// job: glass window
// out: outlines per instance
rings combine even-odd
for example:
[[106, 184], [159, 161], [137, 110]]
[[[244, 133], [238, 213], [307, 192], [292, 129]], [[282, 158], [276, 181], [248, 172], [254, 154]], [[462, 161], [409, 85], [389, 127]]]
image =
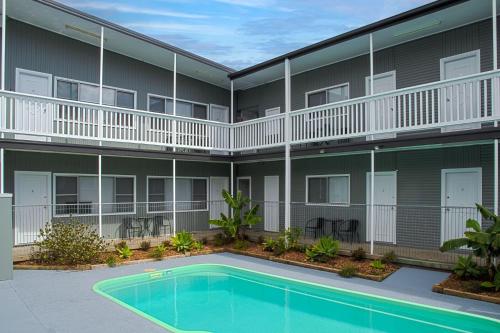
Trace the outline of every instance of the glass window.
[[207, 184], [208, 184], [206, 179], [188, 178], [178, 178], [176, 181], [176, 205], [178, 211], [191, 210], [207, 210]]
[[308, 178], [308, 202], [311, 203], [347, 204], [349, 204], [349, 193], [350, 181], [348, 175], [333, 175], [335, 176], [313, 177]]
[[77, 206], [78, 198], [78, 192], [77, 177], [56, 177], [56, 214], [74, 214], [78, 212]]
[[172, 203], [173, 199], [172, 190], [173, 187], [172, 180], [173, 179], [164, 177], [165, 178], [148, 178], [148, 211], [154, 212], [155, 211], [173, 211]]
[[326, 92], [324, 91], [319, 92], [313, 93], [308, 95], [308, 107], [312, 107], [320, 105], [326, 104]]
[[80, 101], [94, 103], [99, 103], [99, 87], [94, 85], [84, 84], [80, 84]]
[[154, 112], [161, 113], [165, 113], [165, 101], [167, 101], [163, 98], [161, 98], [150, 96], [149, 99], [149, 111]]
[[193, 115], [192, 109], [193, 105], [191, 103], [179, 101], [176, 101], [176, 115], [186, 117], [192, 117]]
[[57, 82], [57, 98], [74, 100], [78, 100], [78, 84], [74, 82], [59, 80]]
[[330, 103], [342, 101], [349, 99], [349, 96], [348, 85], [343, 85], [328, 90], [327, 95], [328, 93], [328, 103]]
[[135, 108], [134, 97], [135, 97], [133, 93], [129, 92], [121, 91], [118, 90], [116, 93], [116, 106], [120, 107], [133, 109]]
[[114, 89], [106, 88], [103, 87], [103, 104], [106, 105], [114, 106], [115, 104], [116, 92]]
[[207, 119], [207, 105], [193, 104], [193, 118], [202, 119]]
[[132, 212], [134, 207], [134, 182], [133, 178], [127, 177], [128, 178], [122, 177], [116, 177], [115, 180], [115, 187], [116, 191], [115, 194], [116, 212]]

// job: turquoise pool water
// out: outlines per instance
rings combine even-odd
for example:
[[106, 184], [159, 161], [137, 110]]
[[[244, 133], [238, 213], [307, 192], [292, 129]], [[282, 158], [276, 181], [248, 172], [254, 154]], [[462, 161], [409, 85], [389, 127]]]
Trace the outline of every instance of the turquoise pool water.
[[396, 332], [400, 333], [457, 332], [470, 332], [485, 333], [500, 332], [500, 321], [472, 315], [435, 308], [293, 280], [224, 265], [200, 264], [166, 270], [123, 277], [99, 282], [94, 287], [95, 291], [112, 300], [174, 332], [251, 333], [327, 333], [353, 333]]

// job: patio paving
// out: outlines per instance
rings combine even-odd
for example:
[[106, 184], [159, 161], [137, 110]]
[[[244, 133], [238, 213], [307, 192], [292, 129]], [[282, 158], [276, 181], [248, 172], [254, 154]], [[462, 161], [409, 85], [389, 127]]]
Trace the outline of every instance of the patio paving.
[[0, 331], [9, 333], [28, 332], [56, 333], [63, 332], [73, 333], [104, 332], [108, 333], [145, 332], [166, 332], [164, 329], [112, 302], [98, 295], [92, 291], [93, 284], [101, 280], [124, 275], [140, 273], [149, 268], [162, 269], [197, 263], [215, 263], [226, 264], [342, 288], [457, 310], [488, 316], [500, 319], [500, 305], [487, 303], [438, 294], [431, 292], [431, 286], [445, 278], [448, 273], [416, 268], [404, 267], [381, 283], [356, 278], [344, 279], [335, 274], [286, 265], [258, 259], [224, 253], [175, 259], [117, 267], [112, 269], [106, 268], [83, 272], [61, 271], [15, 271], [13, 281], [0, 282]]

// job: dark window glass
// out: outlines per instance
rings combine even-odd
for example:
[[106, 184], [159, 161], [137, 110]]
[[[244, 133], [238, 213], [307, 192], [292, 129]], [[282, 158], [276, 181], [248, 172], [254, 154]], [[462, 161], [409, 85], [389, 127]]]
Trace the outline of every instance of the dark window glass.
[[118, 107], [129, 108], [133, 109], [134, 107], [134, 94], [129, 92], [119, 91], [117, 91], [117, 97], [116, 103]]
[[165, 100], [164, 98], [150, 97], [149, 100], [149, 111], [160, 113], [165, 113]]
[[134, 210], [133, 204], [134, 200], [134, 182], [133, 178], [115, 178], [115, 187], [116, 191], [115, 196], [116, 204], [116, 212], [130, 212]]
[[326, 104], [326, 91], [320, 91], [322, 92], [313, 93], [308, 95], [308, 107], [312, 107], [320, 105]]
[[207, 108], [205, 105], [193, 104], [193, 118], [202, 119], [207, 119]]
[[149, 201], [152, 202], [164, 202], [165, 200], [165, 179], [161, 178], [151, 178], [149, 179], [148, 188], [148, 193]]
[[78, 202], [77, 187], [78, 189], [77, 182], [78, 182], [77, 177], [71, 177], [57, 176], [56, 179], [56, 214], [74, 214], [78, 213], [78, 209], [77, 200]]
[[308, 181], [308, 202], [313, 203], [327, 203], [327, 178], [309, 178]]
[[196, 209], [206, 209], [207, 207], [207, 180], [205, 179], [193, 179], [192, 182], [192, 192], [193, 208]]
[[58, 80], [57, 83], [57, 97], [63, 99], [78, 100], [78, 84], [73, 82]]

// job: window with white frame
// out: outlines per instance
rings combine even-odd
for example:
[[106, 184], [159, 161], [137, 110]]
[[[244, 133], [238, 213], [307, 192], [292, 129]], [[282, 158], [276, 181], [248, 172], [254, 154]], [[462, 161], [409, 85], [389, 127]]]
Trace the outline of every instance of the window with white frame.
[[[201, 119], [207, 119], [208, 115], [208, 106], [209, 105], [190, 101], [180, 100], [176, 100], [176, 115], [185, 117]], [[173, 114], [173, 98], [163, 96], [148, 94], [148, 111], [166, 114]]]
[[[205, 210], [207, 209], [208, 188], [208, 182], [207, 178], [198, 178], [176, 177], [176, 211]], [[173, 197], [172, 193], [173, 185], [173, 181], [171, 177], [152, 177], [148, 177], [148, 211], [153, 212], [168, 211], [172, 211], [173, 205]]]
[[[61, 78], [56, 78], [56, 96], [57, 98], [74, 100], [92, 103], [99, 103], [99, 85], [91, 83]], [[107, 105], [133, 109], [135, 108], [135, 91], [105, 86], [107, 87], [103, 87], [103, 104]]]
[[349, 205], [350, 201], [350, 176], [346, 174], [347, 175], [331, 175], [309, 176], [306, 177], [307, 196], [307, 203], [316, 204], [326, 204]]
[[[54, 188], [55, 194], [55, 215], [62, 215], [77, 214], [81, 215], [98, 213], [98, 177], [95, 175], [55, 175], [55, 184]], [[134, 212], [135, 186], [135, 180], [133, 176], [102, 176], [102, 201], [103, 205], [102, 210], [103, 213], [127, 213]]]
[[337, 102], [349, 99], [349, 83], [344, 83], [338, 85], [317, 90], [306, 93], [306, 99], [307, 107], [312, 107], [321, 105], [331, 103]]

